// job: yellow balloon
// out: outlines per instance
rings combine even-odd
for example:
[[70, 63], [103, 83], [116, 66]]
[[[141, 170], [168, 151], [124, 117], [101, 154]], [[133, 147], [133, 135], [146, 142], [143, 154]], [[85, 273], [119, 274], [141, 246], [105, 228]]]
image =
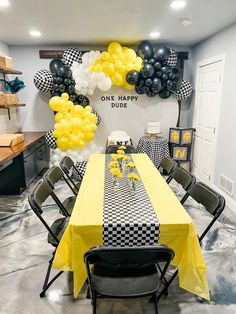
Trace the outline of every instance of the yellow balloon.
[[113, 42], [109, 44], [108, 48], [108, 52], [112, 54], [113, 53], [117, 54], [122, 52], [122, 48], [120, 44], [116, 42]]
[[90, 106], [86, 106], [84, 109], [85, 111], [91, 113], [92, 111], [92, 107]]
[[80, 140], [78, 144], [78, 147], [82, 147], [85, 146], [85, 141], [84, 140]]
[[94, 70], [92, 71], [98, 72], [102, 72], [103, 69], [101, 64], [95, 64], [94, 66]]
[[67, 109], [71, 111], [71, 109], [72, 111], [74, 107], [74, 103], [73, 102], [69, 100], [70, 101], [67, 101], [65, 105]]
[[105, 60], [109, 60], [110, 56], [108, 52], [107, 51], [103, 51], [101, 54], [101, 59]]
[[136, 60], [136, 52], [132, 49], [128, 49], [124, 51], [125, 58], [129, 61], [132, 62]]
[[53, 96], [49, 101], [49, 105], [52, 110], [55, 111], [60, 111], [61, 107], [60, 100], [61, 102], [61, 98], [58, 96]]
[[62, 98], [68, 101], [69, 99], [69, 94], [67, 93], [62, 93], [61, 98]]
[[73, 133], [70, 135], [70, 140], [73, 146], [75, 147], [79, 144], [80, 140], [79, 136], [77, 134]]
[[128, 90], [133, 90], [135, 86], [130, 84], [129, 83], [125, 81], [123, 85], [124, 85], [124, 87]]
[[133, 69], [139, 72], [141, 70], [142, 66], [143, 65], [139, 64], [135, 63]]
[[122, 74], [118, 72], [115, 72], [111, 77], [112, 83], [116, 86], [122, 86], [124, 82], [124, 80]]
[[126, 66], [126, 70], [129, 71], [133, 70], [134, 66], [132, 63], [128, 63]]
[[123, 61], [119, 60], [115, 62], [115, 69], [119, 69], [118, 70], [122, 67], [122, 62]]
[[62, 133], [60, 131], [56, 130], [53, 131], [53, 136], [56, 138], [58, 138], [62, 136]]
[[63, 150], [67, 150], [70, 146], [70, 143], [67, 137], [61, 137], [57, 139], [56, 142], [58, 147]]
[[110, 59], [112, 62], [116, 62], [118, 59], [118, 55], [114, 53], [113, 52], [110, 56]]
[[94, 137], [94, 134], [91, 132], [89, 132], [85, 134], [84, 141], [87, 142], [91, 141]]
[[54, 118], [57, 123], [61, 121], [64, 117], [64, 116], [61, 112], [57, 112], [54, 117]]
[[91, 130], [94, 131], [98, 128], [97, 127], [96, 123], [92, 123], [91, 126]]
[[103, 63], [103, 72], [108, 75], [111, 75], [114, 71], [114, 64], [111, 62], [107, 61]]
[[142, 64], [143, 63], [143, 59], [142, 58], [138, 56], [139, 57], [136, 57], [135, 63]]

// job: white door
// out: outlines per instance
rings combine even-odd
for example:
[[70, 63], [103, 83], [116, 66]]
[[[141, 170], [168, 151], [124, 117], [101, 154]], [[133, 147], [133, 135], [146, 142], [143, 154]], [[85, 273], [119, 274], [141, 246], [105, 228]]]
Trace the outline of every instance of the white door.
[[221, 94], [223, 77], [224, 61], [224, 55], [201, 62], [197, 64], [196, 97], [193, 125], [196, 129], [194, 146], [193, 163], [193, 172], [199, 180], [209, 184], [213, 181], [215, 155], [216, 151], [217, 131], [221, 100]]

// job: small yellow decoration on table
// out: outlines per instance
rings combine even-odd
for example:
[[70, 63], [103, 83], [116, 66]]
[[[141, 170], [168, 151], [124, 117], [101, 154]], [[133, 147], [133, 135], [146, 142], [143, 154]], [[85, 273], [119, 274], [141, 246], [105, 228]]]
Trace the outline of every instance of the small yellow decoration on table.
[[118, 179], [123, 177], [123, 176], [119, 168], [118, 168], [115, 167], [111, 169], [110, 172], [112, 174], [113, 178], [113, 183], [114, 189], [117, 189], [119, 187], [119, 183]]
[[117, 149], [122, 150], [126, 150], [126, 146], [121, 146]]
[[124, 155], [125, 154], [124, 150], [120, 149], [118, 149], [117, 151], [117, 155], [118, 154]]
[[130, 184], [132, 192], [134, 193], [136, 190], [136, 181], [140, 181], [142, 179], [135, 173], [131, 173], [128, 175], [129, 181], [130, 179]]
[[118, 162], [116, 161], [112, 161], [108, 163], [108, 167], [111, 168], [117, 168], [118, 166]]
[[134, 163], [132, 162], [128, 162], [126, 165], [126, 166], [129, 170], [130, 174], [132, 172], [133, 168], [135, 168], [136, 167]]

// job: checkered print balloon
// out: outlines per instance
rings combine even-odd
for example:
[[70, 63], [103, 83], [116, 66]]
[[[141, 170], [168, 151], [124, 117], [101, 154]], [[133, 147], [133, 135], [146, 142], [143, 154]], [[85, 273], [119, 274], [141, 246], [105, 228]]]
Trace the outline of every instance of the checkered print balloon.
[[92, 113], [96, 115], [97, 120], [96, 125], [98, 126], [99, 125], [101, 121], [101, 117], [100, 116], [96, 111], [92, 110]]
[[73, 170], [73, 175], [78, 181], [82, 181], [83, 178], [86, 170], [87, 165], [87, 161], [83, 161], [81, 162], [77, 162], [75, 166], [76, 170]]
[[80, 63], [82, 63], [82, 52], [77, 48], [70, 48], [66, 50], [65, 50], [63, 54], [63, 58], [62, 60], [67, 66], [71, 67], [74, 61]]
[[48, 131], [45, 136], [45, 141], [48, 146], [53, 149], [55, 149], [57, 147], [56, 143], [56, 139], [54, 138], [53, 133], [54, 129], [52, 129]]
[[166, 62], [166, 64], [172, 67], [175, 67], [177, 63], [178, 59], [176, 51], [172, 49], [170, 49], [170, 54]]
[[53, 77], [51, 72], [43, 69], [44, 70], [39, 70], [34, 76], [34, 83], [37, 89], [38, 89], [43, 92], [47, 92], [51, 90], [53, 85]]
[[175, 93], [173, 94], [176, 96], [177, 100], [182, 100], [186, 99], [190, 97], [192, 93], [192, 84], [189, 82], [185, 80], [182, 80], [181, 88]]

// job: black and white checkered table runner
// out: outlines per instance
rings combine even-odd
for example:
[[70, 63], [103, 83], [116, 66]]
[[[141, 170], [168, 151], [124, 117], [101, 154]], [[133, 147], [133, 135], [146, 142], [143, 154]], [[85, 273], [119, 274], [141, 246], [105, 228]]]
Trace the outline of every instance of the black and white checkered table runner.
[[105, 168], [104, 202], [103, 209], [103, 244], [107, 246], [132, 246], [153, 245], [157, 243], [159, 238], [159, 222], [146, 191], [145, 187], [141, 181], [136, 183], [136, 190], [135, 195], [131, 192], [126, 174], [124, 176], [120, 181], [120, 187], [115, 191], [113, 187], [112, 177], [108, 167], [108, 163], [111, 159], [109, 155], [106, 155]]
[[165, 139], [161, 138], [156, 138], [154, 139], [146, 137], [142, 137], [139, 141], [137, 148], [137, 153], [146, 153], [152, 161], [157, 168], [160, 164], [160, 161], [165, 157], [169, 156], [169, 152], [168, 143]]

